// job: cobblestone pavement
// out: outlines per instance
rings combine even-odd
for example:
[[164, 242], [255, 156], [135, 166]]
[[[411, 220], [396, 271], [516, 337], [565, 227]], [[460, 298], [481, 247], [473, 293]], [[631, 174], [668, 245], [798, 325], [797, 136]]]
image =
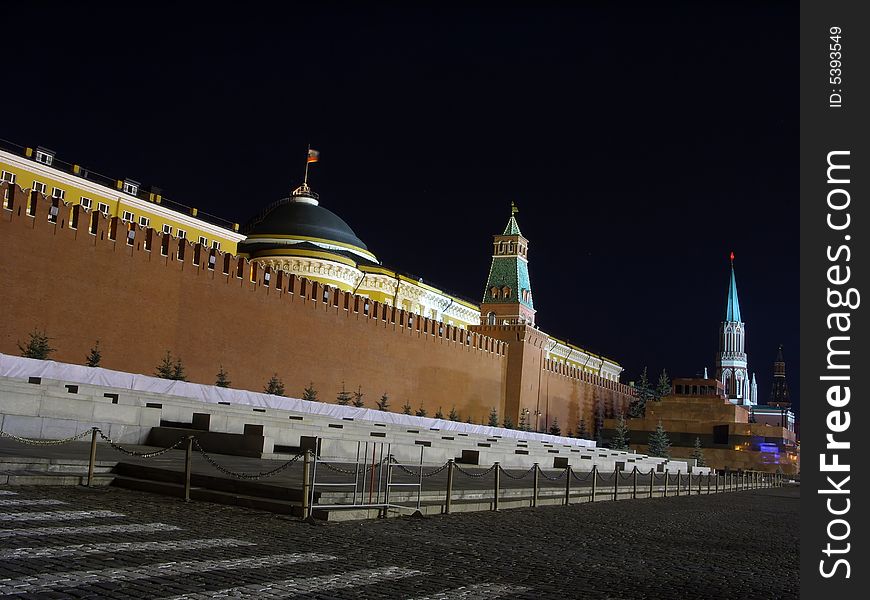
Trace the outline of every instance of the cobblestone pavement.
[[785, 599], [798, 597], [798, 487], [768, 489], [707, 496], [634, 500], [421, 518], [408, 518], [313, 525], [275, 514], [201, 502], [186, 504], [173, 498], [113, 488], [10, 487], [0, 490], [0, 598], [387, 598], [391, 599], [576, 598], [627, 600], [674, 598], [710, 599], [729, 598]]

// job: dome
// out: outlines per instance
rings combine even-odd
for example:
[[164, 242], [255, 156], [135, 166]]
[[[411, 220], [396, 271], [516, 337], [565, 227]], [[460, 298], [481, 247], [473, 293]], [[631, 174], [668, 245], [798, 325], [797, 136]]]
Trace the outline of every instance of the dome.
[[316, 194], [307, 189], [300, 188], [289, 197], [274, 203], [245, 226], [246, 240], [239, 245], [240, 251], [255, 255], [263, 251], [289, 249], [302, 243], [348, 251], [368, 260], [376, 260], [364, 243], [344, 220], [331, 211], [319, 205]]

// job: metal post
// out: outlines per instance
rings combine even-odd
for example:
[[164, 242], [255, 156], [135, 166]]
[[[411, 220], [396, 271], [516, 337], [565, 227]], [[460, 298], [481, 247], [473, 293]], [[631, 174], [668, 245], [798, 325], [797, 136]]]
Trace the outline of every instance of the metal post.
[[533, 493], [532, 506], [537, 507], [539, 491], [539, 481], [538, 477], [539, 467], [538, 463], [534, 463], [533, 468]]
[[711, 474], [712, 473], [708, 472], [707, 477], [707, 495], [709, 495], [711, 490]]
[[311, 456], [311, 450], [305, 450], [303, 458], [302, 491], [302, 518], [308, 518], [311, 513], [310, 500], [309, 496], [311, 491], [310, 480]]
[[87, 481], [87, 487], [92, 487], [95, 467], [96, 455], [96, 448], [98, 429], [97, 427], [92, 427], [92, 433], [90, 451]]
[[632, 498], [635, 499], [637, 498], [637, 486], [638, 470], [636, 464], [633, 469], [633, 485]]
[[566, 475], [565, 498], [565, 506], [568, 506], [570, 503], [570, 495], [571, 485], [572, 469], [570, 463], [566, 468]]
[[500, 477], [500, 466], [499, 462], [494, 462], [494, 488], [493, 511], [499, 511], [499, 499]]
[[655, 477], [655, 470], [651, 466], [650, 473], [649, 498], [653, 498], [654, 485]]
[[614, 475], [613, 498], [614, 501], [618, 500], [618, 487], [619, 473], [619, 469], [618, 465], [615, 465], [614, 470]]
[[719, 476], [718, 471], [716, 471], [715, 476], [715, 493], [718, 494], [719, 492]]
[[664, 486], [663, 497], [667, 497], [668, 496], [668, 492], [669, 474], [668, 470], [665, 467], [664, 474]]
[[384, 500], [384, 507], [379, 515], [382, 519], [387, 517], [388, 506], [390, 501], [390, 489], [392, 481], [392, 473], [393, 469], [392, 458], [392, 454], [387, 454], [387, 465], [385, 481]]
[[594, 502], [596, 493], [597, 485], [597, 465], [593, 465], [591, 473], [592, 475], [592, 484], [591, 489], [590, 502]]
[[702, 485], [702, 478], [700, 473], [698, 476], [698, 495], [701, 495], [702, 491], [701, 489]]
[[678, 469], [677, 473], [676, 488], [676, 496], [680, 496], [681, 480], [681, 473]]
[[184, 502], [190, 502], [191, 473], [192, 467], [192, 447], [194, 436], [187, 436], [186, 452], [185, 459], [185, 473], [184, 496]]
[[445, 514], [450, 514], [452, 505], [452, 496], [454, 472], [454, 459], [448, 459], [447, 476], [447, 484], [445, 508]]
[[423, 463], [425, 446], [421, 446], [421, 452], [419, 468], [420, 470], [419, 472], [418, 491], [416, 509], [418, 511], [420, 510], [422, 493], [423, 477]]

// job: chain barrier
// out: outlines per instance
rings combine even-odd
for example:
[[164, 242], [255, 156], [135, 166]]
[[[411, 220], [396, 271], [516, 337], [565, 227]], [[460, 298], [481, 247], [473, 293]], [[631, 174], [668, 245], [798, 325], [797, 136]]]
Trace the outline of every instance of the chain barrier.
[[0, 435], [27, 445], [42, 446], [50, 446], [59, 445], [72, 442], [91, 434], [92, 430], [90, 428], [74, 436], [68, 438], [57, 440], [39, 440], [21, 437], [0, 430]]
[[479, 478], [487, 475], [495, 469], [497, 465], [493, 464], [490, 468], [477, 474], [467, 471], [455, 463], [454, 465], [456, 469], [461, 473], [469, 477], [475, 478]]
[[590, 479], [593, 472], [594, 471], [587, 471], [585, 475], [582, 477], [578, 476], [576, 471], [572, 470], [572, 475], [576, 481], [580, 482], [584, 482]]
[[633, 478], [633, 472], [623, 473], [621, 470], [619, 474], [621, 480], [629, 480]]
[[119, 445], [109, 438], [98, 428], [97, 431], [102, 439], [108, 443], [113, 448], [127, 455], [136, 457], [147, 458], [156, 457], [176, 448], [182, 444], [185, 439], [184, 437], [180, 437], [173, 445], [156, 451], [143, 453], [130, 450]]
[[499, 465], [501, 472], [506, 476], [511, 479], [518, 480], [524, 479], [528, 475], [535, 469], [534, 465], [520, 475], [515, 475], [510, 473]]
[[397, 461], [394, 457], [391, 457], [393, 464], [409, 475], [410, 475], [416, 478], [421, 477], [426, 478], [434, 476], [444, 471], [449, 466], [449, 462], [444, 463], [443, 465], [427, 473], [425, 472], [417, 472], [413, 471]]
[[209, 455], [202, 449], [197, 439], [193, 437], [193, 444], [205, 459], [215, 468], [221, 472], [240, 479], [256, 480], [269, 477], [278, 474], [287, 468], [305, 455], [303, 453], [298, 454], [286, 462], [272, 470], [258, 473], [237, 473], [219, 464]]
[[[321, 460], [318, 460], [318, 466], [322, 466], [332, 471], [343, 474], [350, 475], [357, 475], [357, 471], [353, 470], [345, 469], [336, 466], [328, 462], [325, 462]], [[362, 470], [374, 468], [374, 465], [364, 465]]]
[[557, 481], [564, 477], [568, 470], [566, 467], [558, 476], [552, 477], [547, 475], [543, 470], [539, 470], [540, 474], [544, 479], [552, 481]]

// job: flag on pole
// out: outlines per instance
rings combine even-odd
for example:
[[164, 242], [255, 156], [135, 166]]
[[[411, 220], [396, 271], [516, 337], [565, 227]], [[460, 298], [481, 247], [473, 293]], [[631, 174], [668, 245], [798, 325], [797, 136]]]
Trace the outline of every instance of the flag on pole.
[[314, 163], [319, 161], [319, 151], [313, 149], [309, 149], [308, 152], [307, 163]]

